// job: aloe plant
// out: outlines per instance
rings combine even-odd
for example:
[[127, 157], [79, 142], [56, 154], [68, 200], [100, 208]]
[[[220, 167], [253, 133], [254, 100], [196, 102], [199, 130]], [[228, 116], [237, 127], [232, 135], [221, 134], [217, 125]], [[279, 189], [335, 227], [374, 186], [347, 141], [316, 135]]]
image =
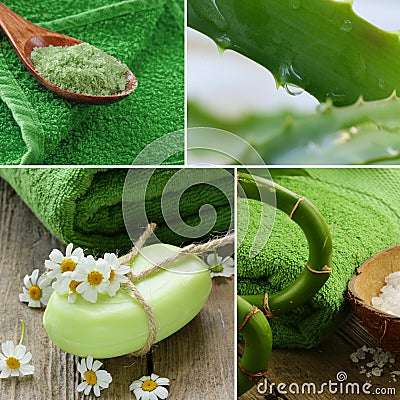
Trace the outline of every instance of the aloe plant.
[[326, 0], [188, 0], [188, 25], [210, 36], [223, 49], [232, 49], [246, 56], [264, 66], [272, 72], [278, 84], [283, 85], [291, 84], [303, 88], [323, 103], [328, 97], [337, 105], [346, 105], [354, 103], [361, 96], [366, 100], [375, 100], [389, 97], [393, 91], [400, 89], [400, 45], [398, 33], [390, 33], [377, 28], [357, 15], [352, 8], [352, 1], [342, 2]]
[[[302, 229], [307, 239], [309, 250], [309, 257], [307, 263], [295, 281], [282, 291], [267, 296], [263, 293], [253, 295], [239, 296], [237, 304], [238, 325], [241, 326], [245, 317], [250, 312], [252, 306], [264, 311], [267, 318], [272, 318], [284, 314], [289, 313], [309, 300], [313, 295], [319, 291], [331, 274], [332, 241], [329, 229], [323, 217], [316, 207], [308, 200], [267, 179], [239, 172], [238, 175], [239, 191], [245, 198], [264, 201], [289, 215]], [[245, 373], [242, 368], [238, 368], [238, 389], [239, 395], [248, 390], [256, 381], [257, 373], [265, 372], [269, 357], [268, 348], [271, 336], [269, 326], [257, 324], [255, 318], [260, 318], [257, 314], [252, 315], [253, 323], [251, 327], [251, 331], [245, 339], [247, 344], [245, 353], [241, 361], [241, 365], [246, 371], [250, 371], [253, 375]], [[276, 193], [276, 203], [270, 194], [272, 192]], [[252, 348], [249, 352], [247, 348]]]
[[[252, 144], [267, 164], [357, 164], [398, 163], [400, 156], [400, 101], [396, 95], [400, 88], [400, 44], [398, 32], [387, 32], [376, 27], [358, 16], [352, 9], [352, 1], [339, 2], [328, 0], [188, 0], [188, 25], [204, 33], [214, 40], [221, 49], [230, 49], [238, 52], [267, 68], [274, 75], [277, 85], [282, 85], [290, 92], [292, 85], [302, 88], [326, 105], [314, 114], [305, 116], [286, 113], [270, 116], [251, 117], [231, 123], [231, 128], [216, 127], [236, 133]], [[189, 109], [189, 126], [195, 126], [196, 115]], [[207, 126], [207, 116], [201, 123], [197, 117], [197, 126]]]
[[[253, 115], [243, 116], [235, 120], [222, 119], [202, 110], [193, 104], [189, 103], [188, 113], [190, 117], [188, 126], [210, 126], [237, 134], [253, 147], [267, 164], [357, 164], [361, 165], [382, 163], [391, 164], [397, 164], [400, 159], [400, 99], [394, 95], [384, 100], [365, 102], [361, 99], [353, 105], [342, 107], [335, 107], [329, 102], [319, 107], [315, 113], [309, 114], [296, 114], [292, 112], [283, 112], [273, 115]], [[246, 152], [236, 155], [246, 165]]]

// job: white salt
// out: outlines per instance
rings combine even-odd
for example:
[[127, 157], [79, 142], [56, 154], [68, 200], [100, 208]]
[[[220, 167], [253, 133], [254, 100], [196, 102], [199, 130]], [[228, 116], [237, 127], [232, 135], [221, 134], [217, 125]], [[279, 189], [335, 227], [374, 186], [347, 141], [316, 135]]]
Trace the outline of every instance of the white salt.
[[386, 276], [385, 279], [386, 285], [381, 288], [381, 292], [379, 297], [373, 297], [371, 300], [372, 305], [379, 310], [392, 315], [400, 317], [400, 271], [397, 271]]
[[357, 363], [359, 362], [359, 358], [358, 360], [356, 353], [352, 353], [351, 355], [350, 353], [350, 357], [351, 361], [355, 362], [353, 363]]
[[381, 368], [376, 368], [378, 367], [374, 368], [371, 370], [371, 374], [374, 376], [381, 376], [383, 369]]
[[[370, 378], [374, 376], [379, 377], [383, 375], [385, 370], [391, 369], [395, 369], [396, 358], [393, 354], [387, 351], [386, 352], [381, 348], [368, 347], [364, 345], [360, 348], [359, 348], [354, 352], [350, 354], [350, 359], [355, 363], [360, 363], [360, 360], [364, 360], [363, 363], [365, 365], [360, 365], [359, 374], [365, 374], [366, 378]], [[400, 374], [400, 370], [389, 371], [393, 380], [396, 381], [396, 379]]]

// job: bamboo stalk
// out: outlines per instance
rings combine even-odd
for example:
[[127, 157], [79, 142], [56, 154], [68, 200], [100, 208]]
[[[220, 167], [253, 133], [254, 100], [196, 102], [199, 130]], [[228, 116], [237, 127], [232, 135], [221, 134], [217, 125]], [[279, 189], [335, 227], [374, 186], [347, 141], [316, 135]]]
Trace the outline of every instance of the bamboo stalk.
[[[319, 291], [329, 277], [331, 272], [332, 242], [328, 226], [320, 212], [310, 201], [267, 179], [238, 172], [238, 182], [247, 198], [266, 202], [284, 212], [300, 226], [306, 236], [309, 248], [309, 256], [307, 264], [295, 281], [282, 291], [269, 296], [265, 294], [240, 296], [237, 297], [238, 328], [245, 340], [245, 351], [238, 364], [238, 396], [249, 390], [266, 371], [272, 346], [272, 334], [268, 321], [260, 311], [260, 308], [270, 318], [291, 312], [295, 308], [303, 304]], [[276, 193], [276, 198], [271, 196], [271, 192]]]
[[319, 291], [329, 277], [331, 272], [332, 242], [328, 226], [318, 209], [308, 200], [269, 180], [239, 172], [238, 181], [248, 199], [252, 199], [269, 201], [272, 197], [267, 195], [273, 189], [276, 194], [276, 207], [290, 216], [301, 228], [306, 236], [309, 248], [309, 256], [307, 264], [294, 282], [281, 292], [270, 295], [266, 304], [265, 294], [242, 296], [245, 300], [270, 314], [269, 316], [278, 316], [289, 312], [307, 302], [313, 295]]
[[242, 334], [245, 341], [245, 350], [243, 356], [238, 361], [238, 373], [237, 377], [238, 385], [238, 396], [244, 393], [252, 387], [260, 377], [266, 373], [272, 347], [272, 333], [268, 321], [260, 310], [256, 309], [241, 297], [237, 296], [237, 319], [239, 326], [239, 330]]

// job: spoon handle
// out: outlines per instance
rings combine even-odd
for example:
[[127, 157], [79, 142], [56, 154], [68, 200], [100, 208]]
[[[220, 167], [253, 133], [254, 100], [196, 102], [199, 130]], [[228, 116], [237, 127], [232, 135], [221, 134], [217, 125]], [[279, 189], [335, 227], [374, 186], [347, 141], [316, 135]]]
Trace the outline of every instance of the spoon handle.
[[21, 54], [21, 50], [24, 49], [27, 38], [43, 33], [44, 29], [36, 26], [20, 16], [11, 10], [0, 1], [0, 26], [3, 31], [6, 35], [16, 51], [19, 56], [24, 56]]

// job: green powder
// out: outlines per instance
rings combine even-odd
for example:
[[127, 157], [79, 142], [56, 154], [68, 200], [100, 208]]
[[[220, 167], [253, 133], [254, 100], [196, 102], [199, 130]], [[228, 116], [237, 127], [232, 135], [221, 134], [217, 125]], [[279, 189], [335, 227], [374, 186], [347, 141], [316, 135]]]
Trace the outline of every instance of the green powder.
[[129, 69], [125, 64], [119, 64], [110, 56], [99, 49], [87, 43], [82, 43], [77, 45], [64, 47], [58, 46], [52, 46], [34, 49], [31, 54], [31, 60], [36, 70], [43, 78], [61, 88], [69, 91], [88, 95], [103, 96], [115, 94], [125, 89], [127, 81], [126, 74]]

